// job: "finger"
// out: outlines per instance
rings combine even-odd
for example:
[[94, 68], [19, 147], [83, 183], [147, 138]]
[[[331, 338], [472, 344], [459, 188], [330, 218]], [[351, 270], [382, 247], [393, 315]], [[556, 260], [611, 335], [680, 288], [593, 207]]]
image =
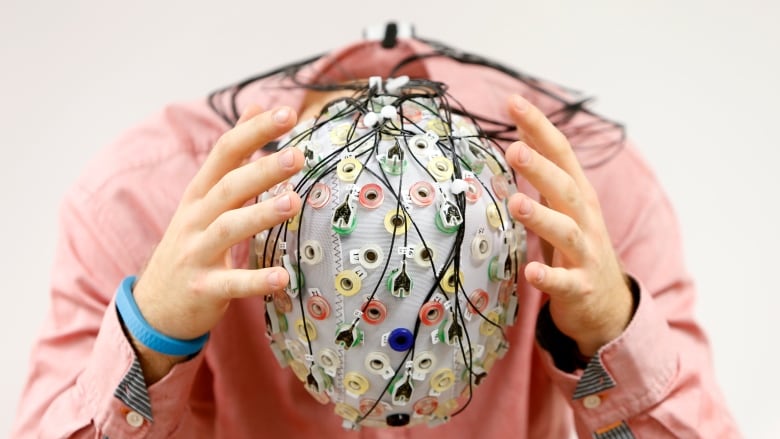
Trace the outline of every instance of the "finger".
[[582, 190], [572, 176], [523, 142], [515, 142], [507, 149], [506, 158], [510, 165], [519, 173], [533, 186], [539, 191], [540, 195], [548, 201], [551, 207], [568, 215], [580, 222], [586, 219], [587, 211], [587, 206], [583, 197]]
[[218, 217], [208, 226], [203, 235], [200, 245], [200, 250], [206, 255], [220, 255], [234, 245], [262, 231], [270, 228], [287, 220], [297, 214], [301, 206], [300, 197], [294, 192], [290, 191], [256, 204], [233, 210], [226, 211]]
[[185, 196], [194, 197], [202, 197], [226, 174], [231, 170], [239, 167], [246, 158], [259, 148], [288, 131], [294, 126], [296, 118], [293, 110], [288, 107], [282, 107], [272, 111], [265, 112], [251, 118], [229, 130], [219, 138], [205, 162], [188, 187]]
[[575, 264], [581, 263], [585, 260], [586, 244], [584, 234], [576, 222], [570, 217], [538, 203], [523, 193], [516, 193], [510, 198], [508, 206], [511, 215], [525, 226], [562, 253], [567, 260]]
[[580, 278], [578, 270], [567, 269], [562, 267], [553, 267], [534, 261], [525, 266], [524, 275], [527, 281], [537, 289], [557, 298], [562, 299], [574, 298], [582, 295], [584, 291], [584, 285]]
[[228, 172], [217, 184], [212, 187], [202, 201], [201, 207], [203, 211], [202, 220], [205, 224], [211, 223], [214, 219], [227, 210], [235, 209], [243, 205], [249, 200], [257, 196], [277, 184], [289, 178], [302, 168], [304, 160], [302, 152], [296, 148], [286, 148], [281, 151], [259, 159]]
[[523, 137], [526, 142], [534, 146], [538, 151], [573, 177], [577, 183], [587, 182], [581, 167], [567, 139], [549, 120], [541, 111], [519, 95], [513, 95], [510, 99], [509, 112], [516, 124], [519, 132], [523, 133]]
[[235, 124], [238, 125], [248, 120], [262, 112], [262, 108], [259, 106], [254, 104], [250, 104], [244, 111], [241, 115], [239, 119]]
[[272, 267], [261, 269], [240, 269], [218, 270], [211, 271], [205, 279], [205, 289], [216, 297], [227, 299], [243, 298], [252, 296], [273, 294], [271, 293], [282, 290], [287, 284], [289, 280], [289, 276], [286, 270], [280, 267]]
[[[547, 265], [553, 265], [553, 260], [554, 250], [551, 244], [544, 239], [540, 239], [540, 245], [542, 253], [543, 259]], [[544, 197], [540, 197], [539, 201], [542, 206], [549, 207], [549, 205], [547, 201]]]

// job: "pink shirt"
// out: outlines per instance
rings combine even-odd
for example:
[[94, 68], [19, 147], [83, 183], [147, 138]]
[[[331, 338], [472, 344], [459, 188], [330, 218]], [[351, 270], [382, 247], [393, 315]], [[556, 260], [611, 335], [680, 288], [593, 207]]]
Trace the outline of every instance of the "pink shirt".
[[[31, 365], [12, 437], [138, 438], [143, 437], [295, 438], [302, 437], [379, 438], [565, 438], [574, 427], [581, 438], [680, 437], [732, 438], [740, 436], [714, 380], [708, 341], [694, 318], [695, 287], [684, 266], [679, 229], [672, 208], [653, 174], [631, 144], [603, 165], [586, 171], [599, 194], [605, 219], [624, 268], [639, 282], [639, 303], [631, 323], [620, 337], [603, 347], [584, 370], [567, 373], [556, 367], [550, 354], [535, 339], [537, 316], [544, 301], [543, 294], [521, 283], [518, 323], [509, 330], [511, 349], [478, 388], [468, 409], [434, 430], [426, 426], [345, 432], [331, 405], [322, 405], [309, 396], [290, 370], [278, 367], [266, 339], [261, 297], [234, 302], [200, 354], [176, 366], [166, 377], [148, 388], [148, 403], [125, 403], [122, 394], [146, 394], [135, 357], [118, 321], [112, 297], [122, 277], [139, 272], [166, 228], [185, 187], [201, 165], [215, 141], [229, 126], [212, 112], [204, 99], [189, 104], [173, 105], [127, 133], [97, 157], [65, 197], [60, 212], [60, 235], [51, 283], [51, 309], [33, 351]], [[409, 71], [447, 83], [451, 92], [473, 113], [509, 121], [504, 105], [510, 92], [519, 92], [544, 109], [552, 112], [557, 104], [524, 84], [484, 67], [466, 66], [438, 56], [412, 65]], [[427, 46], [415, 41], [404, 41], [390, 51], [374, 43], [355, 44], [316, 62], [307, 72], [334, 79], [382, 74], [408, 54], [428, 51]], [[264, 80], [241, 93], [239, 110], [252, 101], [267, 109], [282, 104], [300, 108], [302, 91], [279, 90]], [[573, 145], [597, 142], [614, 133], [570, 136]], [[538, 238], [529, 236], [529, 259], [541, 260]], [[247, 265], [247, 245], [235, 252], [236, 264]], [[581, 161], [598, 161], [582, 148]], [[579, 114], [568, 126], [588, 120], [589, 116]], [[520, 189], [535, 196], [533, 188], [524, 185]]]

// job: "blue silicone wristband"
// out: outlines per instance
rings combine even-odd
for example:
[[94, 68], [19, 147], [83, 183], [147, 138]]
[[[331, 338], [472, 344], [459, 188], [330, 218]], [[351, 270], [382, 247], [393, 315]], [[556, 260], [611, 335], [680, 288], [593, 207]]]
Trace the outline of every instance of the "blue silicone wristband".
[[143, 345], [156, 352], [174, 356], [187, 356], [198, 352], [202, 349], [209, 337], [209, 332], [195, 339], [187, 340], [177, 339], [163, 334], [152, 327], [144, 318], [133, 297], [132, 289], [137, 276], [128, 276], [123, 279], [118, 288], [115, 301], [117, 310], [123, 321], [125, 327], [130, 334]]

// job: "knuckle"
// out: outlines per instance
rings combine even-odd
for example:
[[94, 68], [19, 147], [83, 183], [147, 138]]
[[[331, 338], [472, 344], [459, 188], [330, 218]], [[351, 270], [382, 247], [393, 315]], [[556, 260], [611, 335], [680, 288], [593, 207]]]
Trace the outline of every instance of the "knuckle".
[[[192, 206], [180, 207], [174, 215], [170, 222], [165, 234], [166, 237], [170, 236], [172, 238], [178, 241], [183, 239], [188, 235], [199, 230], [201, 230], [200, 227], [197, 204]], [[194, 204], [200, 203], [200, 199], [199, 201]]]
[[567, 178], [563, 184], [562, 192], [564, 200], [564, 202], [568, 205], [577, 207], [581, 202], [582, 196], [580, 189], [573, 178], [567, 174]]
[[232, 228], [228, 221], [222, 217], [213, 223], [213, 231], [215, 238], [221, 241], [228, 240], [232, 235]]
[[593, 283], [589, 280], [582, 280], [579, 282], [578, 289], [580, 295], [585, 296], [591, 296], [595, 291]]
[[272, 165], [271, 161], [274, 156], [272, 155], [267, 155], [257, 160], [254, 161], [252, 165], [255, 169], [253, 174], [261, 178], [271, 180], [273, 174], [277, 167]]
[[224, 276], [220, 281], [218, 286], [218, 290], [217, 292], [220, 296], [224, 298], [228, 298], [232, 297], [237, 286], [235, 282], [232, 277], [228, 276]]
[[178, 243], [176, 251], [177, 251], [177, 257], [182, 267], [195, 267], [198, 260], [202, 259], [202, 237], [195, 237], [194, 239], [182, 240]]
[[187, 287], [190, 293], [196, 298], [205, 296], [209, 294], [209, 289], [206, 280], [205, 276], [194, 276], [189, 279]]
[[225, 200], [230, 200], [233, 196], [234, 192], [234, 185], [232, 181], [231, 175], [232, 171], [223, 178], [218, 182], [217, 189], [218, 194], [221, 198]]
[[583, 241], [582, 231], [575, 224], [571, 224], [567, 229], [564, 235], [564, 240], [565, 244], [568, 248], [575, 249], [580, 249], [582, 246], [582, 239]]
[[247, 165], [250, 172], [243, 183], [258, 193], [269, 190], [282, 179], [279, 177], [280, 169], [272, 160], [273, 155], [268, 155], [253, 161]]
[[235, 138], [236, 136], [234, 130], [229, 130], [221, 135], [216, 142], [212, 149], [211, 154], [220, 157], [225, 156], [235, 142]]

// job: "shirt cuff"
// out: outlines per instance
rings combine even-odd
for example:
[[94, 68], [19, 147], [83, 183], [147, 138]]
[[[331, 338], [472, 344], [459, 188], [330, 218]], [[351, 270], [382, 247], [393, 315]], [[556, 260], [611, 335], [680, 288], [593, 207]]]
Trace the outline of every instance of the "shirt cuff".
[[[572, 373], [579, 369], [586, 369], [590, 359], [584, 356], [579, 352], [579, 348], [574, 340], [561, 332], [554, 323], [549, 308], [549, 302], [545, 302], [538, 315], [536, 329], [536, 337], [537, 341], [542, 348], [549, 352], [556, 367], [562, 371]], [[636, 312], [641, 299], [640, 288], [638, 282], [631, 276], [627, 276], [630, 291], [633, 299], [632, 319]]]
[[103, 435], [111, 437], [144, 437], [151, 433], [167, 435], [175, 430], [183, 416], [192, 384], [202, 361], [203, 353], [177, 365], [161, 380], [147, 388], [139, 362], [133, 349], [122, 328], [113, 299], [107, 308], [89, 360], [84, 371], [77, 380], [77, 384], [82, 390], [86, 405], [99, 432]]
[[635, 312], [629, 324], [620, 336], [603, 346], [584, 366], [574, 342], [572, 350], [560, 336], [568, 338], [555, 328], [553, 333], [543, 320], [549, 317], [549, 310], [542, 309], [537, 326], [537, 339], [545, 369], [553, 381], [565, 394], [571, 396], [571, 404], [577, 423], [594, 434], [608, 431], [614, 428], [625, 428], [629, 419], [657, 404], [664, 398], [678, 370], [679, 361], [677, 353], [665, 340], [671, 336], [669, 327], [662, 313], [656, 309], [653, 299], [634, 278], [630, 278], [635, 302]]

